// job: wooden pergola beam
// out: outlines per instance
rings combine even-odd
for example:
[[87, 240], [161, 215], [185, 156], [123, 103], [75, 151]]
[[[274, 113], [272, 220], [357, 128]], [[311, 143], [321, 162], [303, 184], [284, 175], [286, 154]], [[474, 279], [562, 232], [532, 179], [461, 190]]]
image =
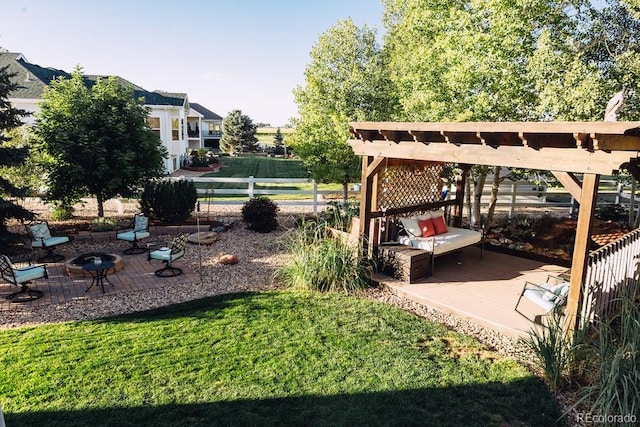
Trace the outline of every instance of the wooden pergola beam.
[[[640, 156], [640, 152], [622, 151], [590, 151], [585, 149], [546, 147], [537, 149], [526, 146], [511, 146], [501, 145], [496, 147], [479, 144], [467, 144], [439, 143], [424, 144], [413, 141], [404, 141], [396, 142], [380, 140], [368, 141], [357, 139], [348, 140], [356, 155], [367, 156], [372, 156], [451, 163], [463, 163], [493, 166], [498, 165], [505, 167], [522, 168], [580, 173], [595, 173], [603, 175], [609, 175], [617, 173], [621, 165], [632, 161]], [[637, 148], [640, 150], [640, 140]]]
[[579, 200], [581, 199], [582, 188], [580, 182], [574, 174], [569, 172], [553, 171], [551, 172], [556, 178], [565, 188], [572, 196], [574, 199]]

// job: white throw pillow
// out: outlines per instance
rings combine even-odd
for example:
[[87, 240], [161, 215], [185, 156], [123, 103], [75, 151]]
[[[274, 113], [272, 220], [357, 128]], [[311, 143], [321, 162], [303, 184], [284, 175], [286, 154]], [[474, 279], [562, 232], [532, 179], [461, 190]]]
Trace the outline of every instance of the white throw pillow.
[[406, 230], [407, 234], [411, 237], [422, 237], [422, 232], [419, 226], [418, 221], [416, 217], [404, 217], [399, 219], [400, 220], [404, 229]]

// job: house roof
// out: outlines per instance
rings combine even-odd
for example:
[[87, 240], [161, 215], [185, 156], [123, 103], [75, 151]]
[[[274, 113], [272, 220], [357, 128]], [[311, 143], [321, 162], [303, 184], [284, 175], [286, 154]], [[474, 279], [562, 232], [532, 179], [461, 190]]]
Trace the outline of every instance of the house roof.
[[0, 52], [0, 67], [7, 66], [8, 72], [16, 75], [11, 79], [19, 85], [16, 89], [9, 94], [9, 98], [30, 99], [41, 99], [44, 88], [48, 86], [50, 82], [58, 77], [69, 78], [70, 74], [62, 70], [42, 67], [28, 62], [21, 53]]
[[[62, 70], [42, 67], [28, 62], [22, 54], [18, 53], [0, 52], [0, 67], [7, 66], [8, 72], [16, 74], [12, 79], [18, 84], [18, 88], [9, 94], [9, 98], [42, 100], [43, 90], [57, 77], [70, 78], [71, 74]], [[187, 95], [183, 93], [181, 94], [156, 91], [151, 92], [119, 76], [114, 76], [120, 85], [133, 86], [135, 98], [144, 98], [145, 105], [184, 106]], [[84, 75], [85, 83], [90, 87], [94, 85], [98, 79], [106, 79], [112, 76], [100, 75]]]
[[184, 106], [189, 107], [188, 97], [186, 93], [175, 93], [156, 90], [150, 93], [154, 95], [158, 98], [153, 98], [158, 102], [164, 102], [162, 103], [157, 103], [155, 102], [147, 104], [159, 105], [163, 105]]
[[350, 124], [353, 137], [349, 142], [356, 154], [367, 156], [500, 166], [583, 173], [613, 174], [630, 163], [637, 164], [640, 158], [640, 122], [442, 122], [418, 123], [396, 122], [354, 122]]
[[200, 104], [196, 103], [190, 103], [190, 107], [199, 113], [203, 115], [203, 119], [206, 120], [223, 120], [223, 118], [217, 114], [211, 111], [205, 107]]

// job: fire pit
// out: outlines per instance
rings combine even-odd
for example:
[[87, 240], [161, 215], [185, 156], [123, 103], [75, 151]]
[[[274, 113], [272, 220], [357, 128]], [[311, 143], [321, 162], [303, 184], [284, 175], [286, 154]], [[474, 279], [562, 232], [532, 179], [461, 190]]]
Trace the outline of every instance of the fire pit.
[[119, 255], [94, 252], [90, 253], [82, 254], [71, 260], [65, 263], [65, 268], [68, 275], [75, 278], [86, 277], [92, 277], [90, 273], [82, 269], [83, 265], [93, 262], [94, 259], [98, 257], [105, 261], [113, 261], [114, 265], [112, 273], [122, 270], [124, 264], [122, 259]]

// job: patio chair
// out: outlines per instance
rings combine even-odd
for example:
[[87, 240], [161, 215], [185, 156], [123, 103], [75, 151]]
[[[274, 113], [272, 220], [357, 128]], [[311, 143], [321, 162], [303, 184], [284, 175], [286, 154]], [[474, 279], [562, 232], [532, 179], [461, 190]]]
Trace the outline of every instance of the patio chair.
[[116, 237], [117, 239], [131, 242], [131, 247], [123, 251], [124, 254], [131, 255], [146, 252], [147, 248], [145, 248], [138, 246], [138, 241], [150, 237], [149, 226], [149, 218], [141, 214], [135, 214], [133, 222], [133, 228], [130, 230], [117, 233]]
[[63, 236], [52, 236], [47, 222], [45, 221], [35, 223], [31, 223], [26, 226], [29, 235], [31, 239], [31, 243], [32, 247], [46, 249], [47, 254], [37, 259], [38, 262], [52, 263], [61, 261], [65, 258], [63, 255], [54, 253], [54, 248], [59, 245], [70, 242], [69, 237]]
[[0, 273], [3, 279], [12, 284], [19, 287], [19, 290], [8, 295], [6, 299], [15, 302], [23, 302], [37, 299], [43, 296], [43, 292], [38, 290], [31, 289], [28, 285], [31, 281], [41, 278], [48, 279], [48, 273], [45, 265], [30, 265], [19, 268], [15, 267], [7, 255], [0, 255]]
[[[549, 274], [545, 283], [537, 284], [526, 281], [515, 307], [515, 311], [534, 323], [541, 323], [541, 318], [550, 314], [562, 312], [567, 300], [567, 296], [569, 289], [569, 281]], [[518, 309], [518, 307], [523, 297], [541, 307], [545, 310], [545, 314], [535, 316], [534, 320], [529, 318]]]
[[161, 260], [166, 266], [154, 272], [157, 277], [173, 277], [182, 274], [182, 269], [173, 266], [172, 263], [176, 260], [184, 256], [187, 239], [189, 235], [188, 233], [178, 234], [172, 241], [171, 244], [149, 252], [148, 257], [149, 262], [152, 260]]

